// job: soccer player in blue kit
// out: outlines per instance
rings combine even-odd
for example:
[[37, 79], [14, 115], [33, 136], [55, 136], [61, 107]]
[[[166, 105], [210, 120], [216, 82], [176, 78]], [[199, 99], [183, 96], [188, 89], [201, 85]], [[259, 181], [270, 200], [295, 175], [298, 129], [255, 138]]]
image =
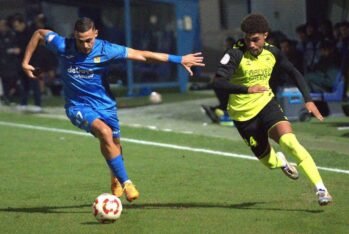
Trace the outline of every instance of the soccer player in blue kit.
[[120, 138], [120, 129], [118, 120], [116, 103], [110, 91], [105, 75], [109, 64], [113, 61], [119, 59], [129, 59], [144, 62], [170, 62], [180, 64], [192, 75], [191, 66], [204, 66], [201, 53], [188, 54], [183, 56], [172, 55], [148, 51], [137, 50], [108, 42], [104, 40], [96, 39], [98, 32], [93, 21], [85, 17], [77, 20], [74, 29], [74, 38], [65, 38], [54, 32], [49, 30], [42, 29], [36, 30], [28, 43], [22, 63], [22, 68], [29, 78], [36, 78], [36, 72], [34, 67], [30, 65], [30, 60], [39, 43], [44, 44], [58, 56], [60, 61], [65, 100], [65, 108], [67, 116], [74, 125], [92, 134], [100, 140], [100, 149], [112, 172], [112, 181], [111, 185], [112, 193], [120, 198], [124, 192], [128, 201], [131, 202], [139, 197], [139, 192], [129, 178], [127, 174], [123, 159]]

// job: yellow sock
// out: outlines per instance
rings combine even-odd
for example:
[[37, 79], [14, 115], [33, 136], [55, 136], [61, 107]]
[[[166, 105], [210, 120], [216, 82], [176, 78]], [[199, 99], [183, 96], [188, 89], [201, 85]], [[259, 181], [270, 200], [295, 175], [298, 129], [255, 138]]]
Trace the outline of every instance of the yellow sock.
[[284, 164], [277, 156], [273, 148], [271, 147], [270, 153], [265, 156], [264, 157], [259, 159], [264, 165], [271, 169], [278, 168], [282, 167]]
[[322, 179], [317, 168], [315, 163], [313, 159], [306, 149], [300, 144], [293, 133], [287, 133], [282, 136], [279, 141], [279, 144], [283, 151], [290, 155], [292, 155], [297, 161], [298, 166], [301, 167], [307, 176], [316, 188], [319, 184], [323, 184]]

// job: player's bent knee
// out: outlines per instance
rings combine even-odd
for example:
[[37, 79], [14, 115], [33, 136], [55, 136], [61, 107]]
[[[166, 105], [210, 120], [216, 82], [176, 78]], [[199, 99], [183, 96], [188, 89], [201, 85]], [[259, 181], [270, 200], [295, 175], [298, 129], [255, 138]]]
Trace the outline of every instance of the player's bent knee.
[[112, 137], [112, 132], [111, 128], [106, 125], [104, 126], [99, 126], [99, 127], [95, 129], [95, 133], [99, 139], [108, 139]]

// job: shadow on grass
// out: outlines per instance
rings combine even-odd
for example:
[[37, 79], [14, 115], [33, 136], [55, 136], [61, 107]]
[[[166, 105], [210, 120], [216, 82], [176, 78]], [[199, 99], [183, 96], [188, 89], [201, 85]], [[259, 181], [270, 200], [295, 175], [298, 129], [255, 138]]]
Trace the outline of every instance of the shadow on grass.
[[[7, 208], [0, 208], [0, 212], [12, 212], [17, 213], [15, 212], [22, 213], [68, 213], [90, 213], [87, 211], [75, 211], [73, 210], [65, 211], [65, 209], [77, 209], [82, 208], [91, 207], [91, 206], [91, 204], [84, 204], [82, 205], [62, 206], [50, 206], [36, 207], [16, 208], [9, 207]], [[92, 208], [91, 208], [91, 212], [92, 212]]]
[[[320, 209], [312, 209], [282, 208], [260, 207], [256, 206], [261, 205], [268, 204], [265, 202], [245, 202], [247, 203], [233, 204], [228, 204], [206, 203], [154, 203], [132, 204], [125, 204], [122, 206], [126, 209], [180, 209], [203, 208], [215, 208], [230, 209], [253, 210], [258, 210], [281, 211], [296, 212], [321, 213], [324, 211]], [[67, 206], [52, 206], [20, 208], [14, 208], [10, 207], [6, 208], [0, 208], [0, 212], [37, 213], [75, 213], [90, 213], [90, 211], [83, 211], [79, 210], [75, 211], [72, 209], [90, 208], [92, 204], [81, 204], [83, 205]]]
[[[349, 122], [329, 122], [331, 123], [327, 123], [328, 126], [339, 127], [349, 127]], [[347, 120], [349, 121], [349, 119]]]
[[347, 128], [341, 136], [344, 137], [349, 137], [349, 121], [348, 123], [338, 122], [340, 123], [334, 122], [336, 123], [331, 123], [327, 125], [339, 128]]
[[308, 209], [298, 209], [280, 208], [260, 207], [256, 207], [257, 205], [262, 204], [268, 204], [265, 202], [245, 202], [247, 203], [233, 204], [226, 204], [204, 203], [157, 203], [135, 204], [127, 204], [123, 205], [124, 208], [137, 209], [178, 209], [201, 208], [220, 208], [227, 209], [258, 210], [291, 211], [302, 212], [315, 213], [319, 213], [323, 212], [323, 210], [317, 209], [312, 210]]

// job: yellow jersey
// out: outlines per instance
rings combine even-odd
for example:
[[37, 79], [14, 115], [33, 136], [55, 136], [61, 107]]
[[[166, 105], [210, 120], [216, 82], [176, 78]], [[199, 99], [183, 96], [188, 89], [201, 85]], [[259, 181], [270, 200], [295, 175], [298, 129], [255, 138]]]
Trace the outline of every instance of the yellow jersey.
[[[301, 74], [276, 47], [266, 43], [261, 53], [257, 56], [252, 55], [246, 48], [244, 42], [240, 40], [233, 48], [227, 50], [221, 60], [216, 73], [216, 77], [214, 82], [219, 83], [220, 87], [219, 88], [230, 92], [227, 108], [229, 114], [233, 120], [242, 121], [246, 121], [256, 116], [270, 101], [275, 96], [269, 86], [269, 81], [274, 68], [280, 66], [295, 79], [297, 85], [307, 101], [311, 100], [307, 87]], [[270, 90], [262, 93], [248, 94], [248, 87], [258, 84], [268, 88]], [[222, 78], [230, 82], [229, 84], [220, 82]]]

